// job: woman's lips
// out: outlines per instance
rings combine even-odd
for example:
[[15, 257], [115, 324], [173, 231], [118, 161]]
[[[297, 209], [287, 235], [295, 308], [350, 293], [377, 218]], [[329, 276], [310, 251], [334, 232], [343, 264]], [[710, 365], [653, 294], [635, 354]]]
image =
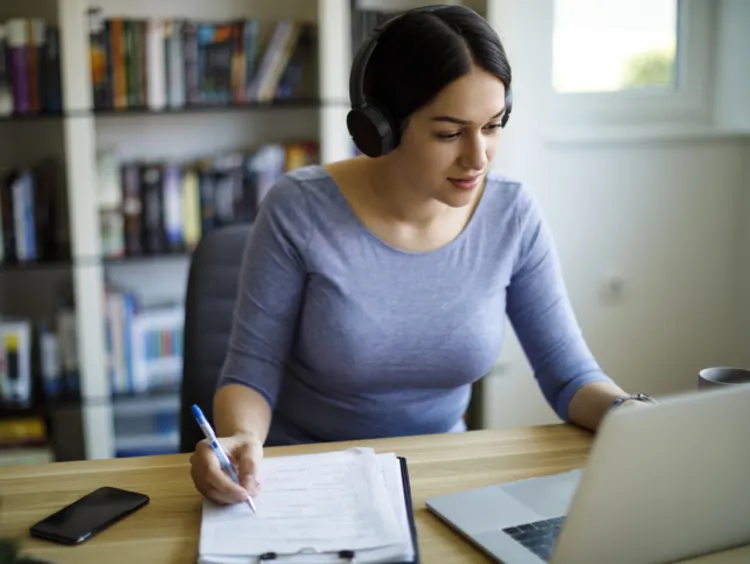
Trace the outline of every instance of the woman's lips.
[[456, 187], [462, 190], [471, 190], [477, 186], [481, 177], [480, 175], [471, 177], [455, 178], [448, 178], [449, 181]]

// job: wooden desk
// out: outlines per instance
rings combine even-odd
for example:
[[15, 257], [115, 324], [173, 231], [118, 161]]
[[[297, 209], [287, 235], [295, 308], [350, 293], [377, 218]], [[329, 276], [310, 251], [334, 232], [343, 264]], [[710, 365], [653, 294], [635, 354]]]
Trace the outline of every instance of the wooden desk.
[[[59, 463], [37, 466], [0, 469], [0, 536], [22, 537], [25, 552], [60, 564], [105, 563], [171, 564], [196, 562], [202, 500], [190, 480], [188, 455], [165, 456]], [[358, 445], [371, 446], [379, 452], [394, 451], [408, 460], [422, 562], [445, 564], [490, 561], [427, 512], [424, 503], [426, 497], [500, 482], [563, 471], [583, 465], [593, 439], [588, 433], [570, 426], [554, 425], [519, 429], [475, 431], [467, 433], [266, 449], [266, 457], [316, 452]], [[31, 538], [27, 532], [31, 524], [96, 488], [106, 485], [135, 490], [150, 495], [151, 504], [79, 547], [66, 547]], [[750, 562], [750, 550], [719, 560], [711, 558], [711, 563]], [[708, 563], [708, 559], [697, 559], [695, 563]]]

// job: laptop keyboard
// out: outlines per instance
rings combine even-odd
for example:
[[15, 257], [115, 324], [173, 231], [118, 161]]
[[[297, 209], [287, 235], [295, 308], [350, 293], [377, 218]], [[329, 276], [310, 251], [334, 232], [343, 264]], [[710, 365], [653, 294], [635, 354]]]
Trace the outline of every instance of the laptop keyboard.
[[544, 561], [548, 561], [552, 553], [553, 548], [563, 522], [563, 516], [546, 520], [542, 520], [503, 529], [504, 532], [520, 543]]

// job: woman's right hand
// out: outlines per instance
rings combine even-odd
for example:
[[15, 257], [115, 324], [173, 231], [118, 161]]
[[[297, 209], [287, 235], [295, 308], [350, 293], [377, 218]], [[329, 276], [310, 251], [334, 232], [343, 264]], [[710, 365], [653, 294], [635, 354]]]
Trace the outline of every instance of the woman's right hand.
[[238, 434], [217, 439], [237, 469], [242, 485], [238, 487], [222, 469], [218, 459], [206, 439], [200, 441], [190, 459], [191, 465], [191, 476], [198, 491], [207, 498], [222, 504], [230, 504], [244, 501], [249, 493], [252, 497], [258, 494], [259, 488], [257, 477], [258, 468], [263, 456], [263, 445], [255, 436], [244, 434]]

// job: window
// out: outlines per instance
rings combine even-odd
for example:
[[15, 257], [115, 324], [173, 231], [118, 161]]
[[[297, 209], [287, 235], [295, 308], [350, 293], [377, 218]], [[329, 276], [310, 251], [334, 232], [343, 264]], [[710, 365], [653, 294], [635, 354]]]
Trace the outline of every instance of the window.
[[677, 77], [677, 43], [678, 37], [677, 0], [630, 0], [626, 1], [578, 0], [557, 0], [555, 5], [553, 41], [553, 86], [556, 92], [607, 92], [637, 88], [674, 88]]
[[713, 2], [700, 0], [553, 0], [550, 82], [552, 97], [552, 126], [661, 126], [670, 124], [703, 125], [709, 120], [709, 71]]

